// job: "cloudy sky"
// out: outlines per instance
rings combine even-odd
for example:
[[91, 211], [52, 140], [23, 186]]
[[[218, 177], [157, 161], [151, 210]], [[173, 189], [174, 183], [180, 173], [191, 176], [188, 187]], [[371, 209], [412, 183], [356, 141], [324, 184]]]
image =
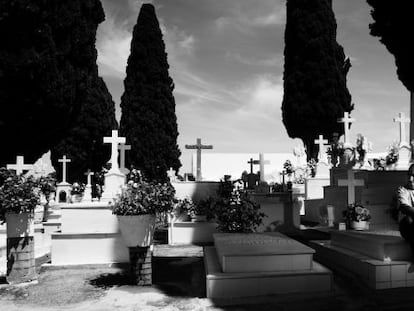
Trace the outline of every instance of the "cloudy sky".
[[[156, 11], [164, 36], [170, 67], [170, 74], [175, 84], [174, 93], [179, 134], [178, 143], [183, 154], [182, 159], [184, 171], [190, 171], [190, 150], [185, 150], [184, 145], [195, 143], [197, 137], [202, 138], [202, 143], [214, 145], [214, 150], [208, 152], [289, 152], [301, 142], [297, 139], [293, 140], [288, 137], [281, 118], [281, 106], [283, 94], [283, 56], [286, 13], [285, 0], [153, 0]], [[363, 0], [333, 0], [333, 7], [338, 25], [337, 41], [344, 47], [345, 54], [351, 58], [352, 67], [348, 75], [348, 85], [355, 108], [351, 115], [357, 120], [351, 128], [351, 140], [355, 142], [356, 134], [361, 133], [373, 142], [374, 152], [382, 152], [399, 137], [398, 125], [392, 119], [400, 112], [409, 113], [409, 94], [396, 77], [394, 59], [377, 39], [369, 35], [370, 7]], [[126, 64], [130, 49], [131, 33], [143, 1], [131, 0], [102, 0], [107, 20], [99, 26], [97, 44], [99, 70], [110, 90], [116, 105], [118, 120], [120, 113], [119, 104], [122, 93]]]

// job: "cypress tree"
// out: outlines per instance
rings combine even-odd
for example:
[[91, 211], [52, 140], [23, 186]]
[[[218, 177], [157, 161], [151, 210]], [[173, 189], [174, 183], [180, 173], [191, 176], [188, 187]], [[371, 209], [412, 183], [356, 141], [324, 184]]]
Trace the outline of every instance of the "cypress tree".
[[62, 166], [58, 159], [65, 155], [71, 160], [68, 171], [68, 181], [73, 182], [86, 182], [85, 172], [89, 169], [94, 172], [100, 172], [110, 157], [110, 148], [103, 144], [103, 136], [111, 136], [111, 130], [116, 129], [117, 125], [115, 114], [114, 103], [110, 94], [102, 78], [96, 77], [92, 82], [76, 122], [74, 126], [60, 143], [51, 149], [51, 155], [52, 163], [57, 172], [57, 176], [62, 176]]
[[15, 156], [19, 154], [24, 155], [26, 162], [33, 162], [59, 142], [73, 125], [81, 109], [82, 103], [93, 80], [89, 78], [96, 74], [96, 59], [95, 38], [98, 24], [105, 19], [100, 0], [64, 0], [60, 1], [50, 0], [0, 0], [0, 105], [2, 110], [0, 114], [0, 140], [3, 146], [0, 156], [0, 166], [15, 160]]
[[397, 69], [397, 74], [399, 79], [410, 92], [414, 92], [414, 48], [410, 41], [409, 34], [413, 32], [414, 26], [414, 19], [412, 18], [414, 6], [412, 1], [401, 1], [367, 0], [367, 3], [372, 7], [371, 14], [375, 22], [369, 25], [371, 35], [380, 38], [380, 42], [384, 44], [387, 49], [395, 58]]
[[126, 142], [132, 146], [129, 154], [130, 164], [141, 170], [146, 179], [162, 181], [167, 180], [166, 171], [171, 167], [177, 171], [181, 165], [179, 160], [180, 152], [177, 143], [178, 132], [175, 111], [175, 101], [172, 93], [174, 85], [168, 71], [169, 67], [163, 38], [153, 5], [149, 4], [143, 4], [140, 11], [137, 22], [133, 30], [133, 35], [131, 45], [131, 51], [128, 61], [124, 83], [124, 92], [121, 98], [121, 106], [122, 112], [120, 124], [121, 135], [126, 137]]
[[282, 105], [283, 122], [290, 138], [301, 138], [305, 145], [308, 159], [317, 157], [318, 147], [313, 143], [320, 133], [326, 138], [332, 138], [332, 133], [344, 134], [343, 125], [337, 123], [337, 119], [343, 116], [343, 112], [349, 112], [354, 108], [351, 104], [351, 96], [346, 86], [346, 76], [350, 67], [349, 59], [345, 59], [343, 48], [336, 41], [336, 22], [332, 7], [331, 0], [287, 0], [287, 19], [285, 33], [284, 95]]

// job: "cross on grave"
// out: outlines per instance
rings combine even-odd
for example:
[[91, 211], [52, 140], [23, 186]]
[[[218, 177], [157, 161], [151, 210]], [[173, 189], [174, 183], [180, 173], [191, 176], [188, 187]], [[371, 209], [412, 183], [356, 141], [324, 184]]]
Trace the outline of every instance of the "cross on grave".
[[126, 140], [125, 137], [119, 137], [118, 135], [118, 131], [116, 130], [112, 130], [112, 134], [111, 137], [104, 137], [103, 139], [104, 143], [110, 143], [111, 145], [111, 158], [109, 162], [111, 163], [111, 167], [110, 171], [113, 172], [119, 172], [118, 157], [118, 144], [125, 144]]
[[66, 158], [66, 155], [65, 155], [60, 159], [58, 159], [58, 162], [61, 162], [63, 167], [62, 170], [62, 183], [66, 183], [66, 163], [70, 163], [71, 161], [71, 159]]
[[24, 164], [24, 156], [17, 156], [16, 159], [16, 164], [7, 164], [7, 169], [14, 170], [15, 170], [17, 175], [20, 175], [24, 170], [29, 171], [27, 170], [31, 170], [35, 167], [32, 165], [28, 164]]
[[250, 164], [250, 174], [253, 174], [253, 165], [255, 165], [259, 164], [259, 161], [257, 160], [253, 160], [253, 158], [251, 158], [249, 159], [251, 160], [246, 163]]
[[314, 142], [314, 143], [319, 145], [319, 147], [318, 158], [319, 162], [323, 162], [328, 163], [326, 152], [324, 146], [324, 145], [328, 143], [328, 140], [324, 139], [323, 140], [323, 135], [319, 135], [319, 139], [315, 139]]
[[185, 148], [188, 149], [196, 149], [197, 151], [197, 164], [196, 162], [197, 168], [196, 181], [200, 181], [202, 180], [201, 169], [201, 150], [204, 149], [213, 149], [213, 146], [211, 145], [202, 145], [201, 142], [201, 138], [197, 138], [196, 145], [185, 145]]
[[118, 149], [120, 152], [120, 169], [122, 173], [127, 174], [129, 173], [129, 171], [125, 166], [125, 155], [126, 151], [131, 150], [131, 145], [127, 145], [123, 143], [122, 143], [118, 145]]
[[87, 185], [91, 185], [91, 178], [94, 174], [94, 172], [91, 172], [89, 169], [88, 171], [83, 174], [87, 176]]
[[344, 123], [344, 143], [346, 144], [350, 144], [349, 137], [349, 126], [351, 123], [356, 121], [355, 119], [350, 117], [348, 112], [344, 112], [344, 117], [339, 119], [338, 120], [339, 123]]
[[259, 154], [259, 159], [258, 163], [260, 166], [260, 181], [265, 181], [265, 177], [264, 166], [266, 164], [270, 164], [270, 161], [266, 160], [264, 160], [264, 154], [262, 153]]
[[171, 182], [175, 182], [176, 180], [176, 172], [171, 166], [170, 168], [167, 172], [167, 176], [169, 177], [170, 181]]
[[400, 146], [404, 145], [408, 145], [408, 143], [406, 139], [405, 123], [410, 123], [410, 118], [405, 117], [405, 114], [402, 112], [400, 112], [398, 118], [394, 118], [393, 121], [395, 122], [399, 122], [400, 124]]
[[342, 179], [338, 180], [338, 186], [347, 186], [348, 188], [348, 205], [350, 204], [354, 204], [355, 202], [355, 187], [358, 186], [364, 186], [364, 181], [365, 180], [361, 179], [358, 180], [354, 178], [354, 173], [352, 169], [348, 170], [347, 171], [347, 178], [346, 180]]

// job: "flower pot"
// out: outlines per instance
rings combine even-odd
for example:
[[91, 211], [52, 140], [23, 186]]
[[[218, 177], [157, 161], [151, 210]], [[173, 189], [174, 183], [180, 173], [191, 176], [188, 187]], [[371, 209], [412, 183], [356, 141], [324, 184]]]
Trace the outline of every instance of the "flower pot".
[[6, 279], [9, 284], [16, 284], [31, 281], [37, 278], [35, 263], [34, 244], [34, 212], [24, 212], [22, 213], [6, 213], [5, 217], [7, 225], [7, 274]]
[[123, 216], [119, 215], [117, 216], [119, 223], [120, 231], [125, 243], [129, 247], [144, 247], [149, 246], [152, 244], [155, 227], [155, 215], [133, 215]]
[[194, 222], [206, 222], [207, 220], [207, 216], [205, 215], [195, 215], [191, 216], [191, 221]]
[[367, 221], [351, 221], [351, 227], [352, 229], [360, 231], [367, 230], [369, 229], [369, 222]]

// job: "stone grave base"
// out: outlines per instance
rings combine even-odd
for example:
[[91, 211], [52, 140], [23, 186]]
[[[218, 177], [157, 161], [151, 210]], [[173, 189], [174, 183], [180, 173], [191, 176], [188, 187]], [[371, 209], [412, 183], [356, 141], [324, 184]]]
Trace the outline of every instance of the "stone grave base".
[[198, 244], [213, 243], [213, 233], [217, 233], [217, 224], [213, 222], [187, 222], [178, 221], [174, 222], [169, 222], [168, 227], [168, 242], [170, 245], [181, 244]]
[[370, 288], [375, 289], [383, 289], [414, 286], [414, 268], [413, 264], [410, 260], [412, 257], [409, 246], [398, 234], [398, 232], [367, 232], [363, 233], [357, 232], [339, 232], [331, 231], [332, 241], [312, 241], [310, 245], [316, 250], [315, 258], [323, 264], [333, 269], [338, 270], [344, 273], [351, 273]]
[[128, 250], [120, 234], [121, 233], [54, 233], [52, 236], [52, 247], [51, 252], [53, 265], [71, 265], [94, 264], [125, 263], [129, 262], [129, 255]]
[[215, 247], [204, 247], [204, 256], [206, 271], [206, 285], [208, 298], [230, 299], [235, 298], [261, 296], [286, 293], [299, 293], [320, 291], [324, 292], [332, 290], [332, 274], [328, 269], [313, 261], [314, 250], [282, 234], [274, 232], [272, 233], [254, 233], [246, 234], [232, 233], [228, 234], [224, 233], [214, 234]]
[[206, 281], [207, 297], [211, 299], [250, 297], [254, 297], [278, 294], [316, 292], [326, 292], [332, 290], [332, 272], [316, 262], [312, 262], [312, 269], [307, 271], [300, 271], [296, 272], [290, 271], [266, 272], [251, 272], [223, 273], [219, 264], [215, 248], [213, 247], [204, 247], [204, 258], [206, 273]]

